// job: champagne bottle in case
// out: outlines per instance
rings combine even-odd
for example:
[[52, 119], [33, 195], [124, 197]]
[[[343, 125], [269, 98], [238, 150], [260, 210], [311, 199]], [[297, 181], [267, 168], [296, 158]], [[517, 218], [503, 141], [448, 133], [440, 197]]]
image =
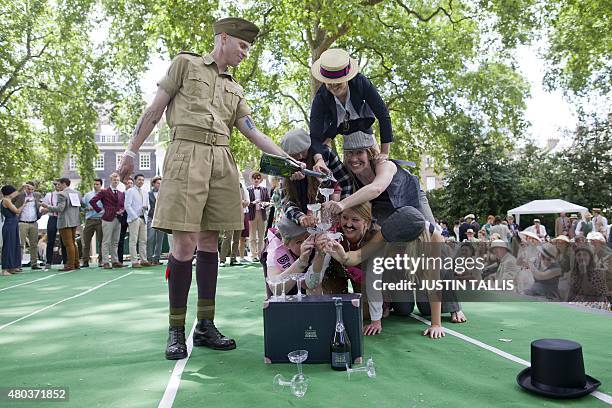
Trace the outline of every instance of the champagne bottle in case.
[[352, 365], [351, 348], [351, 344], [344, 325], [343, 323], [342, 308], [343, 306], [341, 298], [335, 298], [336, 318], [335, 332], [332, 339], [331, 348], [331, 368], [340, 371], [344, 371]]

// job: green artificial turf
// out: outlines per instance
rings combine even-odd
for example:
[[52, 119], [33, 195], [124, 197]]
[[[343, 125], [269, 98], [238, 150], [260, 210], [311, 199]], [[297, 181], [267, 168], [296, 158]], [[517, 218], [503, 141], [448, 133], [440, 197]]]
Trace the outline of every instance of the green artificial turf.
[[[196, 347], [186, 365], [174, 407], [291, 407], [295, 406], [466, 407], [586, 406], [603, 407], [607, 405], [591, 396], [571, 401], [556, 401], [529, 395], [516, 385], [515, 377], [523, 366], [449, 335], [438, 341], [420, 336], [426, 325], [408, 317], [391, 317], [383, 321], [383, 334], [365, 339], [365, 355], [375, 358], [377, 379], [358, 374], [349, 382], [344, 372], [334, 372], [325, 364], [305, 365], [304, 372], [311, 382], [306, 397], [299, 399], [286, 392], [274, 393], [271, 380], [278, 372], [288, 379], [297, 372], [294, 364], [264, 365], [262, 306], [264, 290], [261, 267], [221, 267], [218, 283], [216, 324], [223, 333], [236, 339], [237, 350], [222, 352]], [[0, 402], [0, 406], [149, 407], [158, 406], [176, 362], [165, 360], [163, 354], [167, 333], [167, 292], [163, 267], [137, 269], [130, 275], [84, 295], [64, 302], [0, 330], [0, 387], [68, 386], [71, 400], [64, 403], [16, 403]], [[469, 323], [458, 325], [444, 324], [455, 330], [529, 361], [529, 344], [534, 339], [548, 337], [568, 338], [582, 343], [587, 373], [603, 382], [600, 391], [610, 393], [612, 389], [611, 316], [586, 312], [554, 304], [534, 303], [473, 303], [463, 305]], [[0, 292], [0, 326], [40, 309], [132, 271], [128, 268], [109, 270], [89, 268]], [[0, 289], [56, 273], [40, 271], [0, 279]], [[194, 276], [188, 307], [187, 333], [195, 320], [196, 288]], [[499, 338], [511, 338], [511, 343], [500, 342]]]

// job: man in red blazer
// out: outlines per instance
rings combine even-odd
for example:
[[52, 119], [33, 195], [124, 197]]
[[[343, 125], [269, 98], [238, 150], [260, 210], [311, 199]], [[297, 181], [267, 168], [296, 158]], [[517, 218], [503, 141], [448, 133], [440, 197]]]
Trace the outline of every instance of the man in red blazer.
[[[101, 248], [102, 256], [103, 269], [112, 269], [112, 267], [120, 268], [124, 266], [118, 259], [118, 247], [121, 224], [119, 218], [125, 211], [124, 204], [124, 193], [117, 189], [120, 179], [117, 173], [110, 174], [110, 187], [102, 190], [93, 197], [90, 201], [91, 207], [97, 212], [105, 211], [101, 217], [102, 223], [103, 239]], [[98, 200], [102, 202], [103, 209], [97, 205]], [[110, 254], [112, 265], [108, 262]]]

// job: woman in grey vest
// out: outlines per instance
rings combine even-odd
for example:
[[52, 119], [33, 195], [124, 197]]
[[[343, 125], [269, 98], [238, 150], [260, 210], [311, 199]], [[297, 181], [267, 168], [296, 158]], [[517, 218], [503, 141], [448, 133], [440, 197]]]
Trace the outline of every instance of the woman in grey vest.
[[377, 160], [379, 152], [373, 135], [359, 131], [345, 136], [343, 145], [345, 166], [354, 177], [356, 192], [350, 196], [338, 202], [328, 202], [327, 206], [333, 214], [340, 214], [344, 209], [353, 207], [364, 202], [371, 201], [374, 218], [380, 225], [396, 209], [406, 206], [410, 206], [418, 209], [431, 224], [436, 225], [433, 215], [424, 192], [420, 188], [418, 178], [405, 169], [396, 160]]

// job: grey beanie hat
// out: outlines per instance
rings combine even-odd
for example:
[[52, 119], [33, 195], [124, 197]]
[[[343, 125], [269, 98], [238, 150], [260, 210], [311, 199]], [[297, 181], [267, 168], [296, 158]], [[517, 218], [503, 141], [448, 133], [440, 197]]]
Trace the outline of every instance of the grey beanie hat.
[[415, 208], [411, 206], [404, 206], [394, 211], [383, 223], [381, 227], [381, 232], [386, 242], [410, 242], [417, 238], [422, 232], [426, 225], [426, 221], [423, 215]]
[[289, 131], [285, 133], [280, 142], [280, 146], [287, 154], [292, 155], [299, 153], [310, 148], [311, 142], [310, 135], [304, 130], [300, 128], [296, 128]]
[[369, 134], [362, 131], [359, 131], [345, 135], [344, 134], [344, 139], [343, 150], [349, 150], [366, 149], [374, 146], [376, 142], [374, 138], [373, 134]]
[[284, 240], [289, 240], [302, 235], [307, 232], [305, 228], [297, 224], [291, 220], [284, 216], [277, 225], [279, 231], [281, 235]]

